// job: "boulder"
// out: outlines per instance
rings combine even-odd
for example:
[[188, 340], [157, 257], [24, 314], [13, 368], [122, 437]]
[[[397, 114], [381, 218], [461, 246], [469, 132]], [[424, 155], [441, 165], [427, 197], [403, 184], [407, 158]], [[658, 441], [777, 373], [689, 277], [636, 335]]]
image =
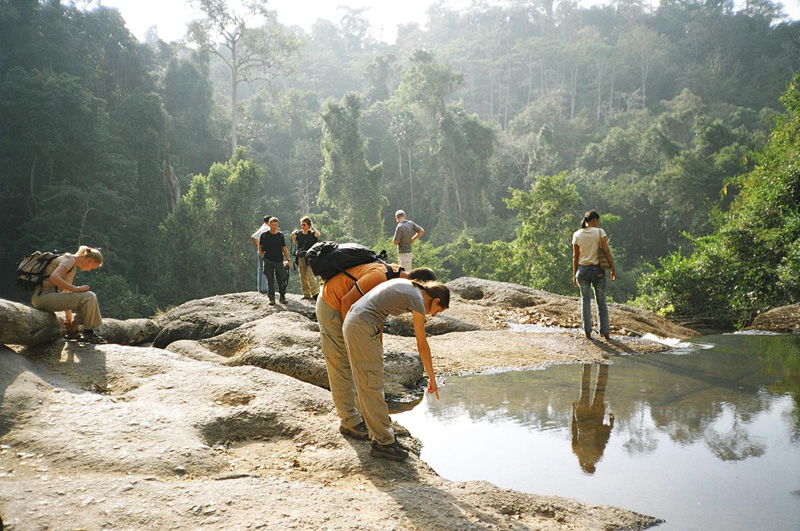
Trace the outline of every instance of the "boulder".
[[[27, 345], [36, 345], [49, 342], [61, 337], [64, 333], [62, 313], [56, 314], [39, 310], [23, 304], [0, 299], [0, 344]], [[102, 325], [97, 332], [112, 343], [121, 344], [139, 344], [152, 341], [156, 336], [159, 329], [157, 323], [150, 319], [142, 319], [120, 320], [105, 318]]]
[[[326, 366], [320, 345], [319, 330], [317, 323], [300, 314], [288, 311], [283, 311], [243, 325], [215, 337], [197, 341], [185, 340], [174, 342], [166, 349], [199, 360], [212, 361], [229, 366], [254, 366], [290, 376], [325, 389], [329, 389]], [[384, 372], [387, 395], [403, 397], [414, 391], [423, 378], [424, 369], [415, 351], [390, 350], [384, 353]]]
[[164, 348], [172, 342], [184, 339], [200, 340], [216, 336], [249, 322], [255, 321], [273, 314], [289, 310], [313, 318], [315, 311], [313, 304], [303, 301], [296, 295], [288, 295], [288, 304], [270, 306], [266, 295], [255, 292], [243, 292], [215, 296], [189, 301], [160, 315], [156, 320], [161, 330], [153, 341], [153, 347]]
[[767, 331], [781, 333], [800, 333], [800, 303], [779, 307], [758, 315], [754, 320], [751, 325], [745, 328], [745, 330], [762, 331]]
[[558, 295], [516, 284], [506, 283], [470, 277], [461, 277], [446, 284], [452, 293], [465, 300], [488, 304], [499, 304], [512, 307], [523, 307], [539, 305], [561, 299], [569, 299], [569, 297]]
[[62, 322], [54, 313], [41, 311], [30, 306], [6, 300], [0, 298], [0, 344], [27, 345], [34, 345], [48, 342], [62, 336]]

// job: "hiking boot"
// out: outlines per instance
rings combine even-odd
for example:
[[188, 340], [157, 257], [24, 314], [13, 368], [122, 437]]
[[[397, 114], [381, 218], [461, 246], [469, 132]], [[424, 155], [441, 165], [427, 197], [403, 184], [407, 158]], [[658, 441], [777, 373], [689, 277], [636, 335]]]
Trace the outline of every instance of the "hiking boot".
[[107, 340], [101, 336], [95, 333], [94, 330], [84, 330], [83, 337], [86, 342], [93, 344], [106, 344]]
[[352, 427], [346, 427], [340, 423], [339, 430], [343, 435], [351, 437], [355, 439], [362, 440], [370, 440], [370, 435], [367, 427], [364, 421], [361, 421], [360, 423]]
[[402, 461], [408, 458], [409, 453], [395, 440], [394, 442], [388, 445], [381, 445], [376, 442], [372, 442], [371, 446], [370, 455], [374, 457], [387, 459], [395, 461]]
[[271, 298], [270, 300], [269, 298], [269, 303], [267, 303], [271, 306], [274, 306], [276, 304], [275, 300]]
[[280, 296], [279, 302], [282, 304], [286, 304], [287, 302], [287, 300], [285, 296]]
[[316, 294], [309, 298], [312, 299], [310, 300], [317, 301], [318, 297], [318, 294]]

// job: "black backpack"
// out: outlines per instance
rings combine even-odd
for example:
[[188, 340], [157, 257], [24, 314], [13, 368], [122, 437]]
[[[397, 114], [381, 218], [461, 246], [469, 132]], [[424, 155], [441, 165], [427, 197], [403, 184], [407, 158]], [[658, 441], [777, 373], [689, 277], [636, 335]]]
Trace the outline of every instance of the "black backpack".
[[41, 286], [42, 282], [50, 276], [45, 274], [45, 270], [50, 264], [54, 260], [62, 255], [56, 252], [44, 251], [46, 252], [37, 251], [23, 258], [19, 264], [17, 271], [17, 286], [22, 289], [28, 291], [34, 291], [37, 287]]
[[327, 281], [339, 273], [343, 273], [353, 280], [358, 281], [353, 276], [347, 273], [346, 269], [367, 263], [380, 262], [387, 267], [387, 278], [393, 278], [399, 275], [385, 261], [387, 255], [385, 250], [378, 254], [360, 244], [352, 243], [341, 244], [331, 241], [323, 241], [313, 245], [306, 253], [306, 259], [314, 274]]

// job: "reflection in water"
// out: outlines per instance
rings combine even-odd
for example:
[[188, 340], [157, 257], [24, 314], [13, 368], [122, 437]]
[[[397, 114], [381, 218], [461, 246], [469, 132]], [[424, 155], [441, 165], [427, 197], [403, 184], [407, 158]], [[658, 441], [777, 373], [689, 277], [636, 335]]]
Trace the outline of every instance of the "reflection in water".
[[[612, 357], [613, 380], [609, 382], [610, 366], [559, 365], [538, 371], [477, 375], [450, 379], [440, 389], [441, 401], [424, 399], [416, 409], [393, 417], [424, 443], [421, 457], [445, 478], [456, 480], [488, 480], [500, 486], [539, 494], [564, 496], [590, 503], [617, 505], [668, 520], [658, 531], [693, 529], [764, 529], [797, 531], [800, 518], [800, 348], [800, 336], [760, 336], [726, 335], [702, 338], [704, 342], [713, 342], [714, 348], [670, 354]], [[577, 370], [581, 372], [579, 393], [576, 387]]]
[[601, 459], [614, 425], [614, 413], [609, 414], [610, 424], [605, 424], [605, 392], [608, 379], [609, 365], [599, 365], [597, 373], [597, 379], [593, 395], [591, 395], [591, 382], [592, 364], [583, 364], [582, 371], [580, 396], [578, 402], [574, 402], [572, 408], [572, 450], [578, 458], [581, 468], [590, 475], [596, 471], [596, 465]]

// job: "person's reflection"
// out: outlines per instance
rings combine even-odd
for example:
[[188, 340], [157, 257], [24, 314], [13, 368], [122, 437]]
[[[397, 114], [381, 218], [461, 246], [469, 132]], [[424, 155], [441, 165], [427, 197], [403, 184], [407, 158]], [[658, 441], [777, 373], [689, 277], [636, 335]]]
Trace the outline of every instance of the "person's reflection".
[[592, 364], [584, 364], [582, 368], [581, 387], [579, 401], [573, 403], [572, 414], [572, 450], [578, 458], [580, 466], [586, 473], [594, 474], [597, 463], [601, 458], [609, 439], [614, 423], [614, 413], [609, 414], [610, 425], [604, 424], [605, 410], [604, 401], [609, 365], [599, 365], [594, 393], [591, 397], [591, 381]]

